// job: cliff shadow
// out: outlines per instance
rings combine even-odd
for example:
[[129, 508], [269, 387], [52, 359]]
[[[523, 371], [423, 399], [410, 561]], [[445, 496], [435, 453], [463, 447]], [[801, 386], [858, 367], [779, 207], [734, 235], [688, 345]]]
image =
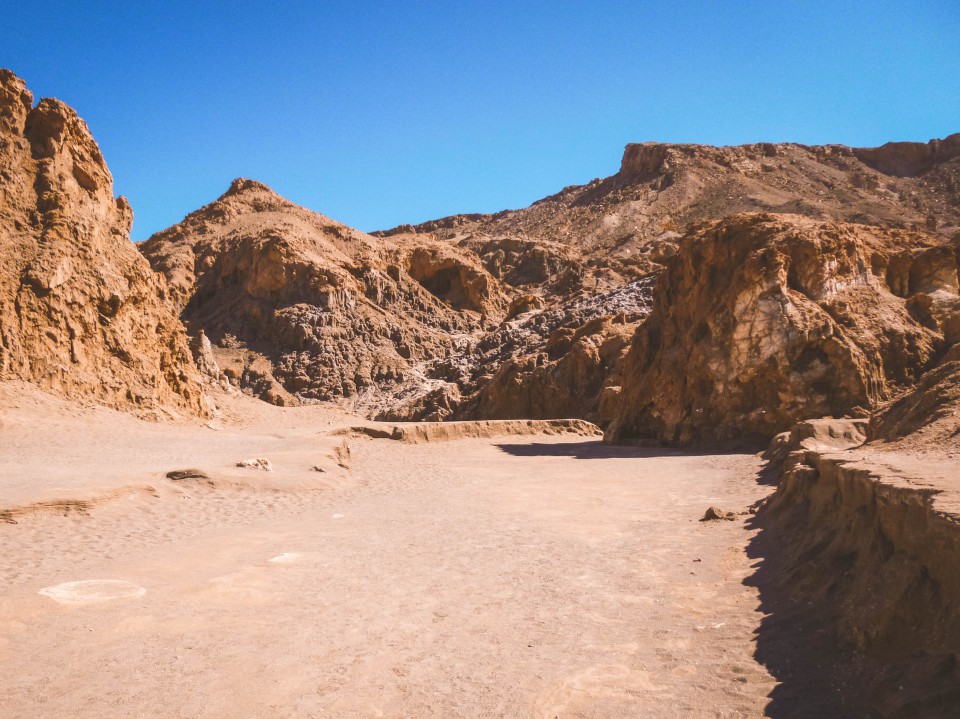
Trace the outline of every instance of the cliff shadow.
[[[775, 719], [806, 719], [810, 717], [829, 717], [833, 719], [878, 719], [881, 715], [867, 705], [867, 687], [870, 681], [862, 672], [852, 651], [843, 648], [836, 634], [836, 611], [829, 601], [811, 598], [811, 594], [802, 587], [812, 580], [812, 565], [789, 558], [787, 552], [790, 537], [780, 526], [783, 517], [772, 518], [766, 507], [747, 522], [747, 528], [760, 530], [748, 544], [747, 552], [756, 571], [742, 582], [759, 590], [760, 610], [764, 616], [755, 634], [755, 659], [765, 666], [778, 683], [770, 694], [765, 716]], [[822, 577], [823, 583], [831, 583], [832, 577]]]
[[494, 444], [498, 449], [513, 456], [524, 457], [573, 457], [579, 459], [594, 459], [649, 458], [671, 456], [704, 456], [730, 454], [754, 454], [754, 447], [734, 446], [698, 446], [676, 447], [641, 447], [634, 445], [612, 445], [606, 444], [600, 439], [573, 442], [559, 442], [555, 443], [537, 442], [500, 442]]

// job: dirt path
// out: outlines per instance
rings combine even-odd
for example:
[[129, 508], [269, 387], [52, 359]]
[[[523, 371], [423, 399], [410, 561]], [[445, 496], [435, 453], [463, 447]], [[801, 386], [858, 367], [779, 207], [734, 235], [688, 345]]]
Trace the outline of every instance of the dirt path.
[[[756, 459], [745, 455], [698, 456], [604, 447], [593, 440], [525, 437], [413, 445], [381, 440], [354, 442], [352, 479], [328, 491], [271, 493], [197, 487], [175, 498], [132, 496], [80, 517], [40, 517], [0, 528], [0, 667], [0, 703], [5, 717], [76, 716], [255, 717], [752, 717], [761, 715], [775, 681], [752, 658], [758, 615], [756, 591], [740, 582], [752, 572], [744, 549], [751, 535], [742, 522], [697, 522], [708, 504], [740, 511], [767, 491], [754, 483]], [[78, 585], [37, 593], [76, 580], [121, 580], [129, 584]], [[94, 592], [126, 598], [75, 601]]]

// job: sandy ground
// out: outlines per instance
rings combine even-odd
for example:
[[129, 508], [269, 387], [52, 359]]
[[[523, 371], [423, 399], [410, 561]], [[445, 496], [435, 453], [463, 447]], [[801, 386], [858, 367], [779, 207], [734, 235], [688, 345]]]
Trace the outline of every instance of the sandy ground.
[[[608, 447], [586, 438], [512, 437], [408, 445], [388, 440], [351, 438], [350, 470], [308, 473], [304, 466], [316, 456], [329, 463], [337, 440], [321, 435], [304, 412], [285, 426], [279, 415], [213, 430], [152, 425], [158, 439], [182, 432], [184, 444], [161, 450], [142, 426], [139, 449], [114, 438], [126, 466], [111, 471], [111, 487], [126, 473], [149, 483], [153, 491], [128, 492], [92, 509], [68, 514], [30, 513], [0, 527], [0, 714], [5, 717], [95, 716], [234, 717], [753, 717], [762, 715], [775, 681], [754, 659], [754, 634], [761, 620], [756, 590], [741, 583], [753, 571], [744, 550], [752, 535], [743, 522], [697, 522], [708, 504], [741, 511], [769, 490], [756, 484], [757, 459], [748, 455], [703, 456]], [[156, 474], [173, 451], [178, 464], [209, 469], [214, 481], [176, 484]], [[0, 490], [30, 500], [15, 472], [16, 456], [4, 445]], [[273, 460], [275, 473], [228, 469], [239, 451]], [[18, 413], [8, 413], [4, 432], [16, 431]], [[95, 479], [82, 480], [83, 492], [94, 492]], [[310, 420], [328, 426], [335, 418], [317, 415]], [[112, 455], [103, 453], [99, 462], [114, 467]], [[31, 467], [44, 458], [20, 458]], [[21, 436], [18, 453], [30, 449]]]

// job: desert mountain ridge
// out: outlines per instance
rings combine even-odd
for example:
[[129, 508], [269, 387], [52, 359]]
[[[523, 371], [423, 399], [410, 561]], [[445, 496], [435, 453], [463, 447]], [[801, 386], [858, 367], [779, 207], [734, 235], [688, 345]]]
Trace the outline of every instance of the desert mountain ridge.
[[[80, 241], [40, 226], [33, 234], [38, 256], [11, 275], [5, 314], [21, 323], [4, 331], [3, 374], [76, 396], [97, 383], [92, 395], [118, 406], [171, 406], [201, 415], [210, 410], [204, 395], [238, 388], [279, 406], [329, 401], [373, 418], [397, 420], [584, 418], [607, 428], [611, 442], [644, 438], [675, 442], [728, 439], [745, 433], [766, 438], [805, 418], [866, 414], [914, 387], [957, 340], [957, 246], [960, 239], [960, 134], [926, 143], [890, 143], [878, 148], [761, 143], [729, 147], [647, 143], [627, 145], [619, 173], [545, 198], [524, 209], [487, 215], [461, 215], [369, 235], [287, 201], [261, 183], [239, 177], [219, 198], [135, 247], [129, 240], [129, 205], [113, 196], [109, 173], [89, 132], [72, 110], [52, 100], [33, 107], [22, 82], [8, 71], [4, 77], [6, 124], [9, 176], [21, 179], [10, 187], [37, 187], [43, 166], [62, 167], [47, 193], [21, 198], [5, 188], [6, 241], [23, 243], [49, 196], [74, 213], [66, 199], [77, 198], [76, 216], [47, 215], [50, 226], [85, 228]], [[120, 262], [129, 263], [122, 292], [100, 278], [62, 304], [85, 317], [82, 325], [39, 312], [68, 333], [22, 322], [30, 302], [48, 302]], [[144, 290], [157, 300], [140, 318], [164, 342], [147, 341], [130, 328], [115, 337], [125, 307], [142, 307]], [[79, 130], [64, 136], [32, 130], [49, 107]], [[55, 371], [27, 341], [63, 346]], [[106, 253], [102, 261], [57, 259], [89, 248]], [[87, 356], [104, 378], [82, 379]], [[67, 266], [82, 268], [74, 283], [58, 281]], [[129, 378], [106, 390], [111, 370]], [[111, 238], [101, 251], [85, 236]], [[51, 151], [65, 158], [57, 164], [40, 162]], [[150, 390], [118, 390], [140, 382]]]
[[[865, 413], [910, 386], [953, 339], [951, 305], [955, 290], [955, 238], [959, 236], [960, 134], [927, 143], [890, 143], [878, 149], [762, 143], [734, 147], [646, 144], [628, 145], [618, 175], [561, 191], [524, 209], [487, 215], [461, 215], [369, 235], [338, 226], [354, 240], [354, 250], [316, 245], [304, 262], [336, 263], [342, 271], [325, 273], [326, 293], [351, 298], [349, 308], [301, 289], [272, 291], [256, 299], [256, 316], [301, 325], [296, 333], [325, 339], [291, 341], [291, 331], [239, 323], [240, 312], [211, 309], [227, 298], [222, 278], [207, 310], [207, 279], [195, 281], [193, 303], [182, 308], [187, 324], [205, 329], [234, 378], [271, 401], [337, 400], [377, 418], [394, 420], [582, 417], [606, 426], [618, 420], [611, 437], [626, 439], [641, 432], [662, 440], [724, 439], [745, 431], [767, 436], [797, 420], [827, 414]], [[746, 391], [739, 421], [719, 421], [709, 412], [711, 432], [678, 430], [679, 425], [625, 421], [637, 401], [631, 388], [635, 380], [622, 372], [636, 333], [654, 326], [660, 312], [671, 312], [669, 290], [653, 299], [660, 275], [681, 261], [707, 230], [746, 244], [744, 251], [780, 253], [764, 243], [802, 247], [779, 260], [785, 274], [737, 290], [761, 297], [777, 288], [788, 311], [796, 305], [787, 297], [798, 291], [824, 312], [823, 340], [802, 340], [811, 330], [786, 314], [766, 318], [778, 339], [724, 336], [734, 330], [734, 318], [689, 320], [702, 328], [715, 321], [718, 327], [684, 342], [732, 343], [728, 350], [751, 366], [798, 342], [798, 356], [780, 358], [761, 395]], [[238, 179], [223, 197], [141, 245], [142, 251], [176, 288], [198, 267], [212, 266], [211, 237], [219, 249], [262, 246], [267, 233], [283, 244], [296, 237], [295, 222], [335, 223], [284, 200], [260, 184]], [[692, 388], [684, 407], [663, 408], [668, 414], [701, 413], [722, 394], [728, 366]], [[690, 287], [720, 291], [715, 276], [737, 283], [745, 254], [693, 282]], [[249, 292], [269, 263], [251, 259], [249, 270], [226, 273]], [[357, 317], [369, 312], [372, 317], [404, 316], [401, 324], [358, 327]], [[775, 412], [766, 406], [785, 391], [796, 397], [789, 412]], [[778, 222], [791, 238], [774, 241], [764, 233]], [[909, 279], [924, 273], [941, 279], [925, 283]], [[174, 261], [171, 253], [188, 245], [194, 249]], [[364, 359], [356, 356], [356, 338], [363, 337]], [[680, 344], [675, 355], [687, 357], [693, 346]], [[735, 346], [743, 342], [766, 346], [762, 351]], [[647, 395], [661, 380], [646, 378]], [[725, 418], [730, 409], [721, 402], [715, 411]], [[709, 293], [698, 309], [710, 313]], [[416, 336], [416, 352], [403, 336]], [[316, 376], [335, 379], [317, 387]], [[412, 319], [422, 328], [399, 327]], [[698, 256], [695, 262], [722, 262]], [[663, 401], [678, 403], [672, 392]]]

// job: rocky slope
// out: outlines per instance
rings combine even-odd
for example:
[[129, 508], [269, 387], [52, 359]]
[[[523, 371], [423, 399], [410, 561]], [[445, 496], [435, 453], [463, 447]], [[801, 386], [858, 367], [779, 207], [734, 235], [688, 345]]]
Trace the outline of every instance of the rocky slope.
[[758, 655], [786, 685], [801, 691], [813, 685], [844, 698], [851, 716], [953, 718], [960, 695], [960, 588], [955, 567], [960, 558], [960, 497], [957, 480], [960, 446], [959, 346], [955, 345], [916, 387], [880, 409], [869, 421], [819, 420], [803, 422], [771, 442], [769, 474], [779, 473], [777, 490], [759, 510], [755, 522], [762, 530], [751, 552], [763, 560], [752, 582], [761, 589], [762, 608], [767, 616], [759, 633]]
[[916, 385], [879, 409], [871, 418], [869, 434], [873, 441], [888, 443], [890, 448], [900, 451], [927, 450], [934, 449], [940, 451], [952, 449], [960, 460], [960, 378], [960, 344], [954, 344], [935, 367], [924, 374]]
[[[386, 420], [582, 417], [606, 426], [616, 420], [608, 438], [620, 440], [643, 435], [679, 442], [752, 433], [768, 436], [805, 417], [865, 411], [912, 384], [960, 325], [949, 319], [956, 296], [953, 251], [947, 244], [960, 230], [960, 134], [927, 143], [895, 143], [872, 149], [761, 144], [736, 147], [643, 144], [628, 146], [616, 176], [564, 190], [521, 211], [458, 216], [366, 236], [287, 202], [257, 183], [238, 180], [225, 196], [142, 246], [154, 268], [166, 274], [187, 324], [211, 336], [220, 362], [247, 389], [276, 403], [332, 399]], [[777, 231], [773, 214], [715, 231], [739, 236], [706, 243], [702, 221], [756, 210], [790, 211]], [[639, 353], [653, 353], [658, 331], [670, 339], [656, 358], [646, 358], [663, 373], [638, 369]], [[746, 312], [758, 327], [744, 330]]]
[[641, 143], [626, 146], [618, 174], [580, 186], [571, 186], [522, 210], [503, 211], [493, 215], [458, 215], [414, 226], [400, 226], [381, 235], [428, 234], [474, 250], [494, 275], [515, 286], [581, 283], [590, 288], [648, 273], [676, 249], [679, 238], [691, 225], [743, 212], [796, 214], [821, 220], [837, 220], [897, 229], [922, 229], [947, 241], [960, 231], [960, 133], [927, 143], [895, 142], [876, 148], [853, 148], [840, 145], [806, 146], [790, 143], [764, 143], [725, 147], [684, 144]]
[[441, 417], [443, 408], [421, 398], [447, 385], [435, 377], [434, 365], [448, 356], [467, 354], [484, 329], [495, 326], [506, 314], [508, 299], [497, 280], [490, 276], [474, 257], [454, 247], [430, 241], [385, 241], [363, 234], [285, 200], [260, 183], [239, 178], [223, 196], [140, 245], [153, 267], [168, 278], [172, 297], [191, 331], [205, 331], [220, 367], [242, 387], [275, 404], [337, 399], [367, 414], [379, 415], [398, 404], [420, 404], [416, 415]]
[[200, 415], [207, 412], [197, 371], [191, 360], [182, 325], [167, 300], [165, 284], [150, 268], [128, 237], [133, 213], [124, 197], [114, 198], [111, 174], [86, 125], [71, 108], [54, 99], [43, 99], [34, 108], [33, 97], [22, 80], [6, 69], [0, 71], [0, 253], [5, 259], [0, 277], [0, 379], [23, 380], [71, 398], [96, 400], [106, 405], [151, 414], [172, 409]]
[[[490, 273], [544, 307], [543, 314], [562, 308], [574, 296], [591, 297], [593, 316], [566, 323], [563, 333], [591, 337], [589, 348], [580, 343], [569, 356], [558, 348], [574, 349], [558, 335], [532, 335], [530, 321], [509, 325], [486, 341], [509, 349], [490, 359], [496, 371], [474, 370], [479, 388], [458, 410], [463, 417], [552, 416], [565, 411], [606, 425], [620, 413], [624, 418], [609, 436], [622, 439], [641, 433], [679, 442], [753, 432], [768, 436], [800, 418], [870, 408], [911, 383], [942, 344], [942, 336], [959, 333], [951, 317], [953, 249], [947, 245], [960, 234], [960, 134], [927, 143], [890, 143], [877, 149], [766, 143], [733, 147], [645, 143], [627, 146], [617, 175], [564, 190], [525, 209], [488, 215], [460, 215], [377, 233], [390, 239], [433, 238], [476, 254]], [[673, 355], [694, 368], [700, 387], [685, 380], [684, 398], [669, 410], [673, 388], [653, 377], [618, 410], [620, 387], [637, 384], [636, 367], [624, 373], [621, 337], [637, 327], [652, 305], [649, 294], [633, 306], [626, 328], [608, 321], [599, 337], [590, 333], [594, 316], [616, 317], [618, 311], [604, 300], [628, 287], [648, 284], [679, 250], [689, 261], [721, 263], [711, 274], [728, 275], [743, 288], [761, 279], [743, 276], [735, 258], [695, 257], [683, 249], [698, 237], [700, 223], [746, 212], [774, 213], [832, 222], [837, 232], [864, 233], [854, 223], [888, 230], [877, 253], [871, 247], [831, 259], [830, 250], [793, 263], [815, 284], [798, 290], [831, 318], [765, 317], [771, 341], [780, 342], [809, 325], [828, 332], [837, 324], [856, 347], [835, 371], [847, 378], [816, 378], [809, 372], [780, 377], [785, 365], [750, 380], [734, 402], [745, 403], [717, 429], [707, 420], [632, 425], [637, 402], [660, 402], [658, 411], [702, 413], [712, 401], [709, 377], [754, 360], [743, 357], [712, 368], [697, 365], [711, 354], [698, 355], [693, 346], [705, 339], [677, 335]], [[706, 287], [706, 267], [682, 280], [684, 289], [656, 295], [691, 315], [674, 317], [674, 329], [715, 310]], [[814, 286], [836, 272], [826, 266], [824, 279], [815, 280], [816, 263], [835, 259], [855, 265], [838, 269], [837, 283], [864, 281], [839, 293], [850, 297], [829, 299], [830, 289]], [[779, 361], [797, 351], [815, 365], [818, 351], [836, 352], [833, 343], [792, 338]], [[857, 268], [890, 260], [894, 266], [871, 268], [897, 285], [881, 289]], [[774, 398], [774, 411], [747, 420], [749, 402]], [[730, 353], [750, 354], [747, 336], [721, 338]], [[929, 250], [914, 266], [909, 252], [896, 252], [901, 241], [909, 248]], [[757, 381], [775, 383], [751, 398]], [[882, 328], [889, 308], [895, 328]], [[816, 383], [817, 395], [801, 400]], [[935, 287], [922, 287], [924, 272]], [[848, 384], [836, 398], [832, 388]], [[570, 387], [590, 387], [589, 391], [571, 392]]]

